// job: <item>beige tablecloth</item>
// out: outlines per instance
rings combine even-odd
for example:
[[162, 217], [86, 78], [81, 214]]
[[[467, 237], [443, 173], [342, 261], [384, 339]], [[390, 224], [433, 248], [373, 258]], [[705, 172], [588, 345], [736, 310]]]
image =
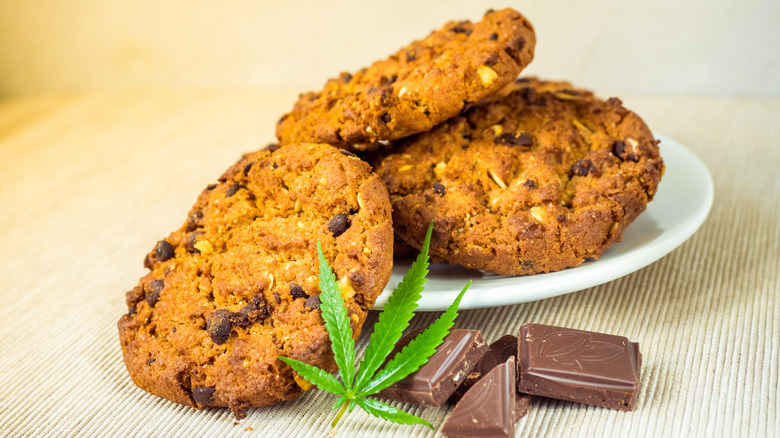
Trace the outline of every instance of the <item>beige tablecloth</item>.
[[[124, 368], [115, 323], [125, 310], [124, 295], [144, 272], [141, 259], [156, 241], [181, 224], [197, 193], [243, 153], [272, 141], [276, 118], [290, 107], [296, 93], [257, 90], [153, 91], [105, 93], [0, 101], [0, 240], [3, 256], [0, 265], [0, 436], [246, 436], [323, 437], [331, 435], [332, 396], [314, 390], [291, 402], [252, 411], [238, 423], [227, 410], [213, 409], [198, 411], [152, 396], [134, 386]], [[780, 369], [780, 202], [780, 146], [780, 101], [670, 96], [624, 96], [624, 102], [643, 116], [652, 128], [685, 144], [707, 164], [715, 183], [715, 202], [708, 220], [690, 240], [654, 264], [610, 283], [555, 298], [495, 308], [462, 311], [455, 326], [482, 330], [488, 342], [515, 331], [524, 322], [537, 322], [621, 334], [639, 342], [644, 360], [637, 408], [629, 413], [541, 398], [518, 424], [518, 436], [780, 436], [778, 377]], [[368, 416], [358, 409], [341, 421], [334, 434], [342, 437], [433, 436], [440, 434], [420, 426], [398, 426]], [[439, 428], [450, 410], [403, 406]], [[429, 324], [438, 313], [421, 313], [412, 324]], [[373, 311], [358, 345], [362, 349], [376, 315]]]

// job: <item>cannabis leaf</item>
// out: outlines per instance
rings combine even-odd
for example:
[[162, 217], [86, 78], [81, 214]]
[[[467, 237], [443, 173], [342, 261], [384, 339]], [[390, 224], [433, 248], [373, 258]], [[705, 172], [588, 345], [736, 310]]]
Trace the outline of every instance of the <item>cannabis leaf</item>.
[[344, 413], [358, 406], [369, 414], [400, 424], [422, 424], [434, 428], [427, 421], [379, 401], [365, 397], [376, 393], [416, 371], [426, 362], [447, 335], [457, 316], [459, 303], [471, 282], [467, 283], [455, 300], [439, 318], [413, 340], [380, 369], [412, 318], [425, 284], [428, 271], [428, 253], [433, 226], [432, 222], [427, 231], [420, 254], [388, 300], [374, 327], [362, 361], [356, 371], [353, 334], [339, 286], [318, 242], [319, 273], [321, 312], [330, 339], [335, 360], [340, 372], [341, 381], [326, 371], [298, 360], [279, 356], [279, 359], [290, 365], [300, 376], [320, 389], [339, 396], [332, 409], [340, 409], [330, 426], [335, 427]]

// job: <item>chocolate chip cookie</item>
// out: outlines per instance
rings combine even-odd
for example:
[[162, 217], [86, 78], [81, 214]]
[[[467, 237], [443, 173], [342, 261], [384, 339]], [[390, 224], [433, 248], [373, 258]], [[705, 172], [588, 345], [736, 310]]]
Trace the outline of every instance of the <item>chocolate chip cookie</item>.
[[158, 242], [143, 262], [150, 271], [126, 296], [129, 311], [117, 322], [125, 364], [135, 384], [151, 393], [191, 407], [229, 407], [239, 418], [247, 409], [294, 398], [309, 386], [276, 356], [294, 358], [335, 372], [329, 339], [319, 309], [317, 240], [338, 279], [356, 338], [368, 312], [389, 279], [392, 267], [393, 235], [388, 194], [380, 179], [370, 171], [369, 165], [348, 152], [320, 144], [292, 144], [284, 147], [247, 154], [201, 193], [182, 227]]
[[392, 140], [428, 130], [437, 124], [459, 113], [471, 103], [498, 91], [515, 79], [520, 72], [533, 58], [535, 37], [531, 24], [517, 11], [506, 9], [499, 11], [488, 11], [481, 22], [451, 22], [421, 40], [412, 43], [391, 56], [353, 74], [343, 73], [337, 78], [329, 80], [321, 91], [302, 94], [291, 112], [283, 116], [278, 122], [276, 134], [281, 144], [303, 141], [323, 142], [359, 151], [370, 149], [380, 140]]
[[600, 100], [590, 92], [574, 88], [570, 83], [520, 79], [495, 96], [482, 101], [466, 112], [443, 123], [428, 132], [396, 142], [373, 158], [374, 166], [390, 191], [395, 232], [408, 243], [419, 249], [429, 222], [435, 221], [430, 254], [448, 262], [500, 274], [519, 275], [556, 271], [579, 265], [588, 258], [598, 258], [609, 245], [622, 239], [622, 232], [646, 207], [655, 194], [664, 169], [658, 146], [650, 130], [636, 114], [624, 108], [619, 99]]

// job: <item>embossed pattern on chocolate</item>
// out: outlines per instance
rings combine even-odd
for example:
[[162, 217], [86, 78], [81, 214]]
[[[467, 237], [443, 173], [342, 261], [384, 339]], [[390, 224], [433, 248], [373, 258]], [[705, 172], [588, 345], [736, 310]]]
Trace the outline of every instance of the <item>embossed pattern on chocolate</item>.
[[518, 336], [518, 380], [517, 387], [520, 392], [622, 410], [633, 410], [638, 392], [641, 364], [641, 356], [637, 343], [629, 341], [626, 337], [531, 323], [521, 326]]

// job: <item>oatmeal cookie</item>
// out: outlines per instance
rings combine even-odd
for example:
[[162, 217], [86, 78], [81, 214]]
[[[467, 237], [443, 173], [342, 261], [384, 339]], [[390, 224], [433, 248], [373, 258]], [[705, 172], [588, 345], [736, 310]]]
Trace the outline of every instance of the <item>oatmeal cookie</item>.
[[639, 116], [623, 107], [619, 99], [600, 100], [587, 90], [575, 89], [570, 83], [545, 81], [530, 78], [518, 80], [500, 93], [477, 104], [468, 111], [441, 124], [428, 132], [394, 142], [389, 149], [379, 150], [371, 160], [390, 192], [395, 233], [417, 249], [421, 246], [428, 224], [435, 222], [430, 250], [431, 256], [456, 264], [500, 274], [519, 275], [555, 271], [579, 265], [588, 258], [598, 258], [609, 245], [622, 239], [622, 232], [646, 207], [655, 194], [664, 168], [657, 141]]
[[393, 236], [388, 191], [366, 163], [346, 151], [320, 144], [296, 144], [246, 155], [201, 193], [182, 227], [157, 243], [144, 262], [150, 270], [126, 296], [129, 311], [117, 322], [125, 364], [135, 384], [148, 392], [191, 407], [229, 407], [239, 418], [248, 409], [292, 399], [309, 386], [276, 356], [291, 357], [334, 372], [336, 368], [319, 306], [317, 240], [339, 281], [356, 338], [369, 310], [388, 281], [392, 267]]
[[392, 140], [428, 130], [437, 124], [459, 113], [469, 104], [498, 91], [515, 79], [520, 72], [533, 58], [535, 37], [531, 24], [517, 11], [506, 9], [499, 11], [488, 11], [481, 22], [473, 23], [469, 21], [451, 22], [421, 40], [412, 43], [391, 56], [353, 74], [343, 73], [337, 78], [329, 80], [321, 91], [302, 94], [291, 112], [283, 116], [278, 122], [276, 134], [281, 144], [304, 141], [322, 142], [358, 151], [372, 148], [380, 140]]

